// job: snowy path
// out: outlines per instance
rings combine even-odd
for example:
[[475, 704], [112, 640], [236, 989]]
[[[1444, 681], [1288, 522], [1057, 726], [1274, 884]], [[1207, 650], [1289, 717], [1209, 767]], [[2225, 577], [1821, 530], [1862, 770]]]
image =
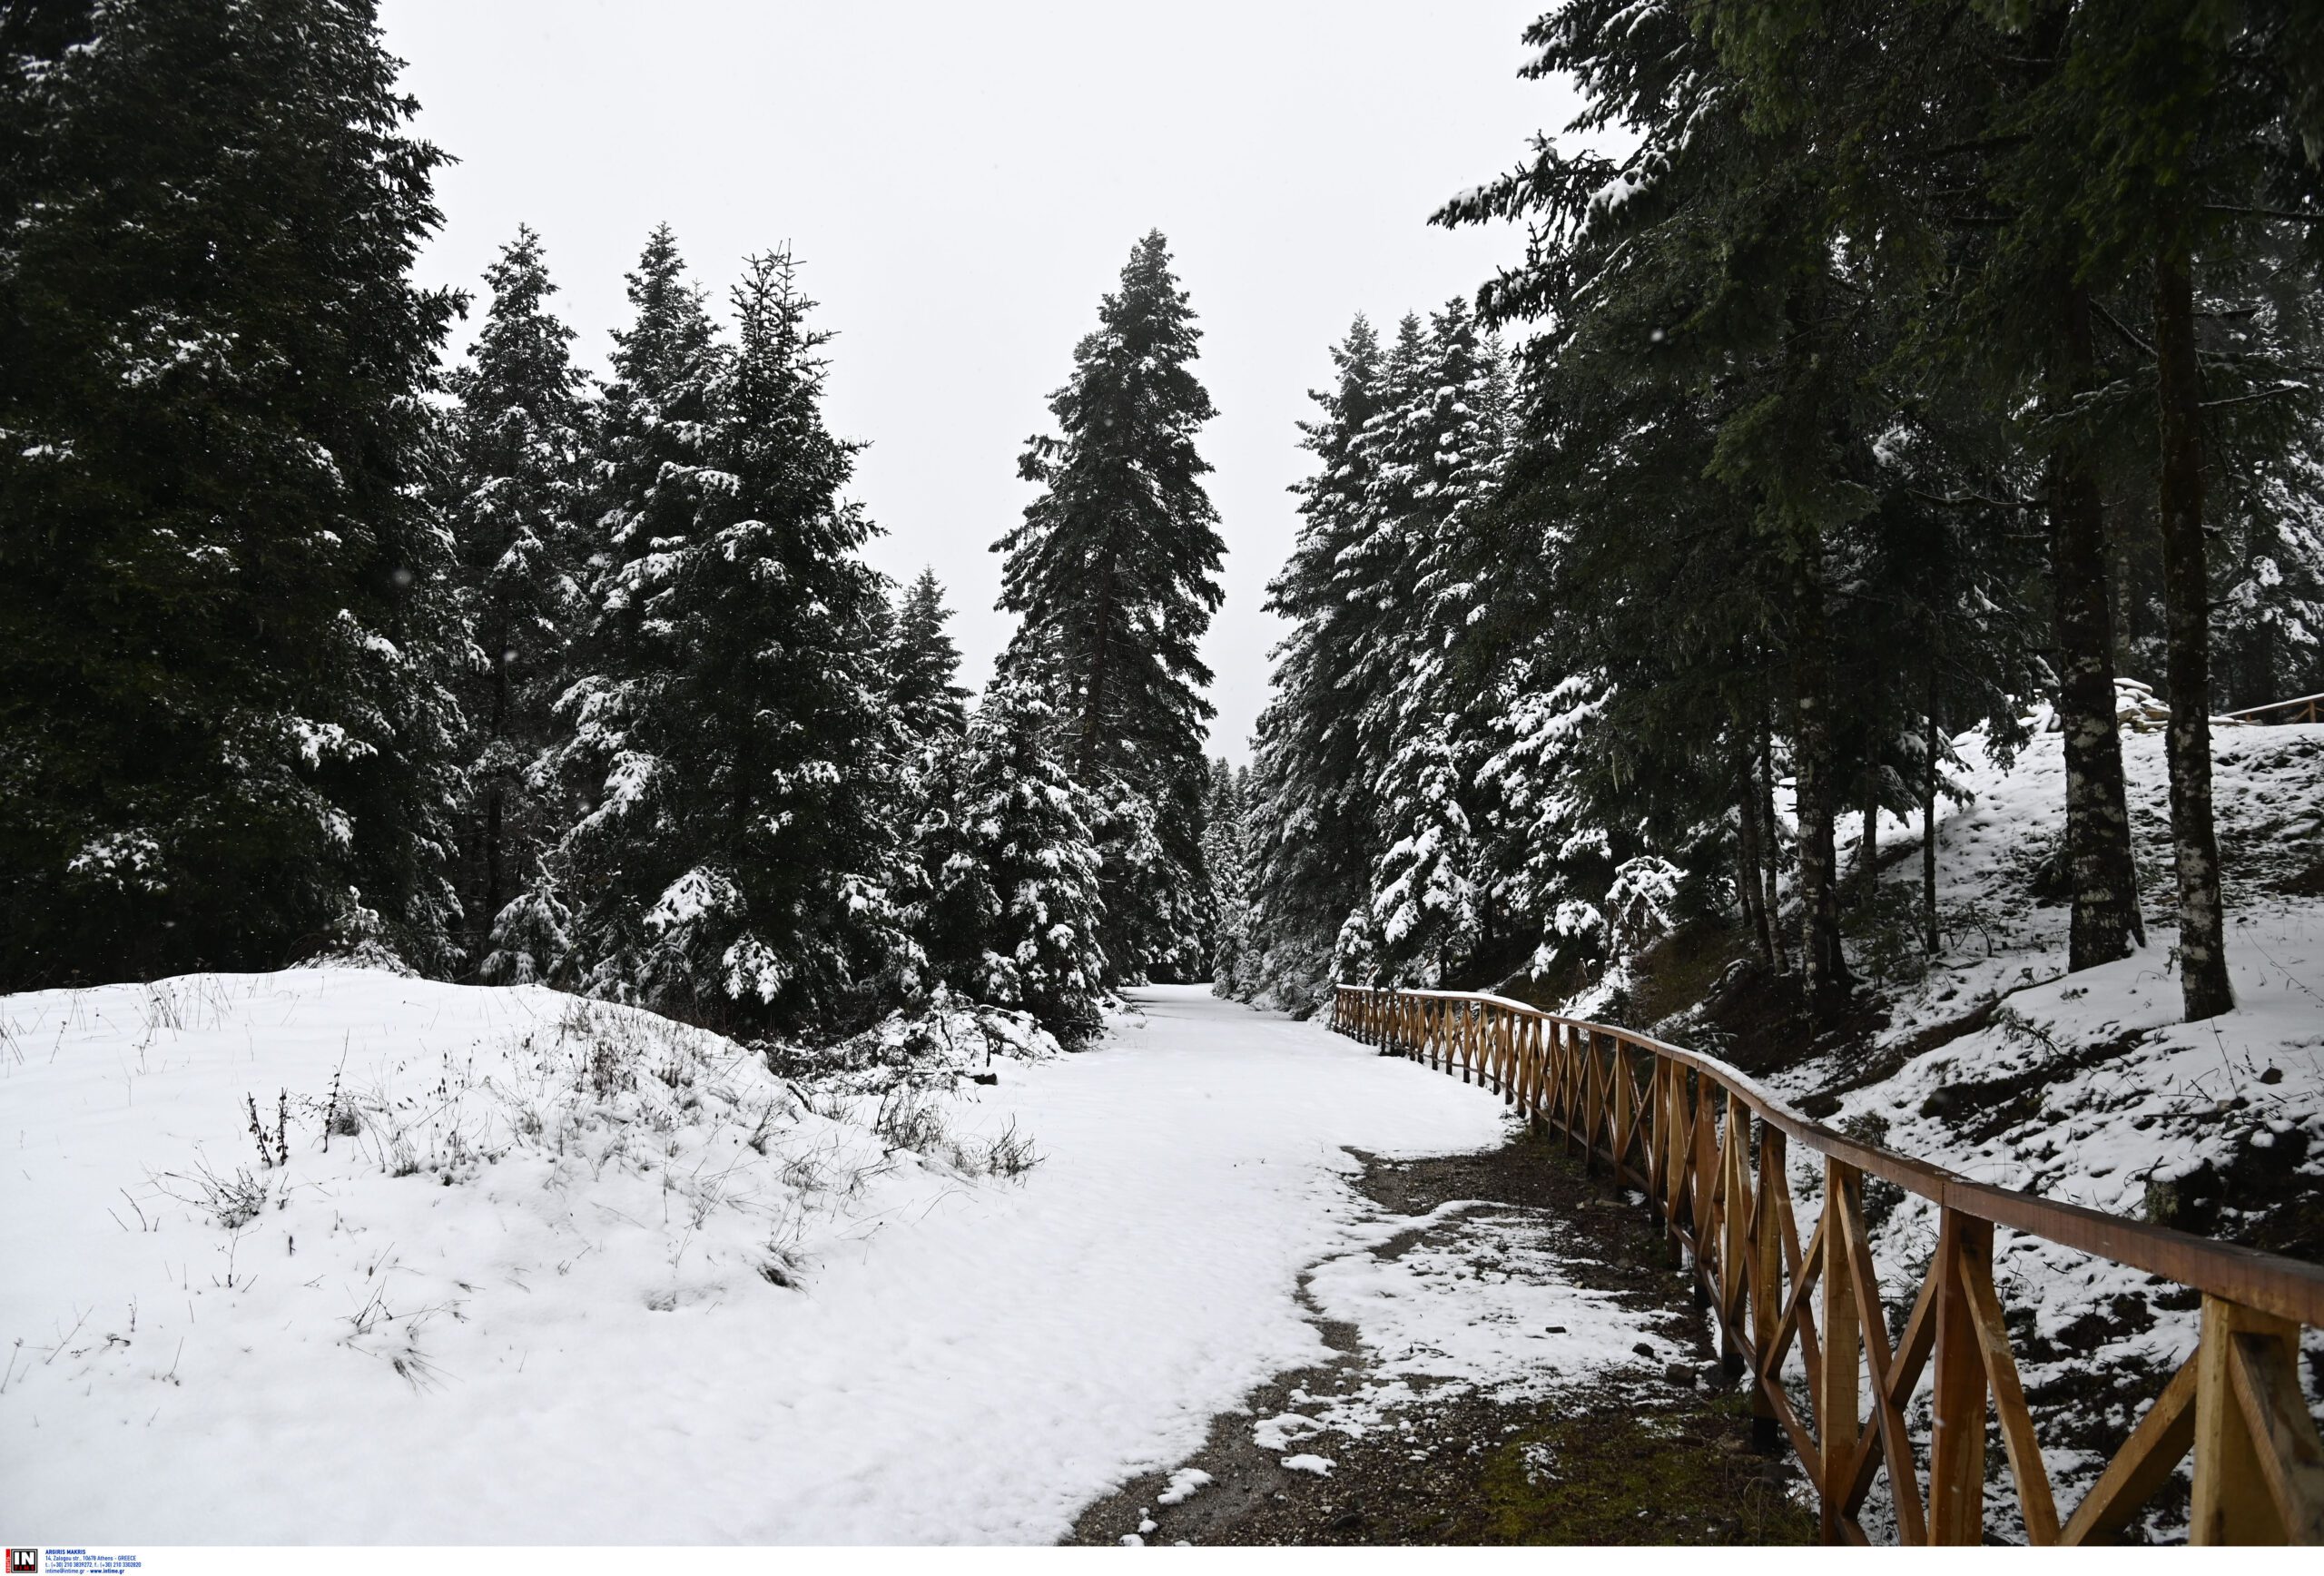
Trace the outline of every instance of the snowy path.
[[[214, 1288], [222, 1234], [208, 1222], [170, 1220], [156, 1236], [123, 1231], [101, 1209], [176, 1161], [197, 1128], [214, 1148], [241, 1144], [241, 1089], [319, 1089], [343, 1041], [330, 986], [299, 985], [170, 1041], [179, 1059], [132, 1085], [125, 1053], [84, 1026], [103, 1014], [77, 1004], [45, 1067], [24, 1020], [5, 1089], [18, 1119], [0, 1251], [16, 1266], [0, 1297], [0, 1341], [25, 1341], [0, 1412], [0, 1480], [48, 1542], [1047, 1542], [1067, 1532], [1078, 1507], [1132, 1473], [1180, 1459], [1254, 1383], [1324, 1354], [1294, 1297], [1301, 1270], [1379, 1233], [1344, 1179], [1358, 1169], [1343, 1147], [1398, 1155], [1481, 1149], [1502, 1134], [1501, 1102], [1450, 1079], [1188, 987], [1137, 992], [1146, 1015], [1083, 1055], [1016, 1065], [952, 1111], [956, 1127], [990, 1134], [1013, 1117], [1045, 1158], [1020, 1185], [962, 1182], [916, 1170], [881, 1185], [860, 1215], [815, 1247], [803, 1291], [781, 1291], [748, 1277], [660, 1312], [587, 1271], [618, 1257], [624, 1227], [605, 1225], [605, 1252], [570, 1276], [528, 1259], [519, 1156], [458, 1188], [429, 1177], [350, 1176], [248, 1229], [240, 1273], [262, 1276], [248, 1295]], [[300, 1221], [297, 1273], [320, 1272], [362, 1207], [411, 1264], [442, 1263], [464, 1311], [430, 1327], [435, 1384], [405, 1384], [324, 1329], [320, 1291], [299, 1291], [282, 1222]], [[362, 1005], [358, 1025], [393, 1027], [394, 1009], [444, 1039], [446, 1012], [485, 1013], [503, 1033], [511, 996], [348, 973], [390, 1006]], [[96, 1345], [136, 1296], [145, 1305], [133, 1347]], [[310, 1029], [277, 1066], [276, 1001]], [[61, 1343], [83, 1307], [101, 1310]]]

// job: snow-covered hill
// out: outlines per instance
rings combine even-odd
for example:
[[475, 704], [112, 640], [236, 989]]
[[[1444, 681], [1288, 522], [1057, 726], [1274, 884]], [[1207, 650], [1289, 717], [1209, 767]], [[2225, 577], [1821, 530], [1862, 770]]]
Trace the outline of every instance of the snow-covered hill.
[[1078, 1507], [1137, 1471], [1179, 1460], [1255, 1383], [1324, 1354], [1296, 1297], [1301, 1272], [1385, 1230], [1344, 1180], [1359, 1168], [1342, 1144], [1393, 1155], [1476, 1149], [1502, 1134], [1498, 1102], [1326, 1033], [1187, 992], [1187, 1019], [1130, 1016], [1087, 1053], [1024, 1060], [995, 1024], [994, 1084], [897, 1079], [881, 1068], [897, 1048], [876, 1035], [805, 1083], [779, 1077], [743, 1046], [643, 1012], [527, 988], [477, 989], [340, 967], [0, 998], [0, 1079], [9, 1179], [0, 1219], [0, 1474], [21, 1535], [54, 1542], [1039, 1542], [1064, 1533]]
[[[1660, 1024], [1668, 1038], [1768, 1066], [1767, 1080], [1827, 1123], [1977, 1178], [2308, 1257], [2324, 1256], [2324, 727], [2224, 725], [2215, 739], [2215, 783], [2237, 1010], [2206, 1023], [2181, 1023], [2163, 741], [2156, 709], [2136, 685], [2124, 686], [2125, 754], [2148, 944], [2121, 962], [2069, 975], [2064, 968], [2069, 909], [2042, 893], [2043, 869], [2063, 839], [2061, 739], [2039, 715], [2033, 742], [2007, 768], [1994, 762], [1975, 734], [1958, 739], [1969, 803], [1940, 805], [1938, 908], [1946, 948], [1926, 958], [1914, 924], [1921, 878], [1918, 822], [1886, 822], [1878, 891], [1849, 916], [1850, 960], [1869, 980], [1867, 1014], [1800, 1059], [1738, 1033], [1728, 995], [1746, 989], [1738, 970], [1699, 1007]], [[2198, 1314], [2191, 1294], [2004, 1232], [1994, 1268], [2014, 1315], [2030, 1398], [2053, 1416], [2053, 1469], [2073, 1482], [2095, 1468], [2088, 1445], [2118, 1434], [2194, 1343]], [[1936, 1238], [1933, 1207], [1873, 1188], [1879, 1258], [1894, 1289], [1916, 1285]], [[2309, 1393], [2324, 1395], [2324, 1336], [2309, 1332]], [[1849, 818], [1841, 844], [1843, 868], [1853, 867], [1860, 818]]]
[[[1908, 942], [1859, 954], [1890, 1014], [1871, 1057], [1825, 1058], [1791, 1070], [1780, 1081], [1803, 1096], [1878, 1071], [1873, 1086], [1837, 1096], [1838, 1115], [1886, 1119], [1892, 1146], [1935, 1156], [1992, 1178], [2129, 1215], [2153, 1209], [2199, 1228], [2324, 1246], [2295, 1219], [2261, 1228], [2280, 1194], [2259, 1184], [2300, 1173], [2323, 1182], [2324, 1084], [2324, 728], [2299, 726], [2223, 729], [2215, 749], [2215, 779], [2238, 1010], [2207, 1023], [2183, 1024], [2175, 964], [2175, 891], [2168, 841], [2167, 785], [2160, 728], [2126, 731], [2125, 759], [2149, 937], [2144, 949], [2110, 967], [2065, 974], [2066, 904], [2036, 899], [2041, 868], [2063, 838], [2059, 735], [2043, 732], [2009, 769], [1994, 765], [1974, 738], [1962, 740], [1972, 800], [1940, 819], [1938, 908], [1949, 947], [1931, 963]], [[1883, 903], [1898, 914], [1918, 889], [1918, 835], [1892, 822], [1886, 845], [1910, 844], [1883, 872]]]

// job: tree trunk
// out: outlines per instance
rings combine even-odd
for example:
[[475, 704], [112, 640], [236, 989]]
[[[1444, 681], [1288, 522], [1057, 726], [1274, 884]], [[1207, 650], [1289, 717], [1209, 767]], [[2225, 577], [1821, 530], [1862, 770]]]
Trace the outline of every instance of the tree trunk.
[[1776, 812], [1776, 786], [1772, 751], [1772, 731], [1763, 709], [1760, 718], [1758, 744], [1758, 792], [1759, 798], [1760, 823], [1764, 830], [1764, 886], [1762, 904], [1767, 919], [1773, 966], [1778, 973], [1788, 972], [1789, 962], [1780, 915], [1780, 873], [1781, 833]]
[[[2066, 788], [2065, 855], [2073, 889], [2068, 970], [2083, 970], [2116, 960], [2142, 941], [2117, 720], [2103, 520], [2099, 492], [2085, 453], [2069, 438], [2048, 456], [2046, 486], [2052, 537], [2052, 576], [2060, 679], [2057, 710], [2063, 734]], [[2086, 291], [2075, 285], [2063, 290], [2067, 344], [2055, 379], [2061, 402], [2087, 386], [2093, 359], [2090, 304]]]
[[1846, 1000], [1850, 982], [1838, 925], [1835, 838], [1836, 804], [1829, 717], [1831, 671], [1824, 608], [1824, 592], [1816, 566], [1810, 566], [1801, 577], [1797, 699], [1796, 778], [1803, 990], [1812, 1010], [1821, 1012]]
[[1109, 551], [1099, 576], [1097, 605], [1092, 622], [1096, 641], [1090, 655], [1076, 764], [1076, 774], [1084, 787], [1094, 787], [1101, 736], [1102, 718], [1111, 644], [1109, 627], [1113, 611], [1118, 565]]
[[2189, 263], [2184, 251], [2165, 249], [2156, 256], [2153, 312], [2157, 353], [2160, 445], [2159, 516], [2163, 547], [2170, 717], [2166, 737], [2180, 918], [2180, 967], [2185, 1015], [2190, 1022], [2218, 1016], [2234, 1006], [2223, 941], [2223, 910], [2211, 793], [2207, 564], [2203, 530], [2203, 450], [2200, 370], [2197, 362]]
[[495, 780], [487, 790], [485, 835], [486, 850], [486, 889], [482, 912], [476, 917], [476, 932], [478, 940], [478, 955], [472, 961], [479, 967], [487, 951], [493, 922], [506, 901], [504, 882], [505, 867], [503, 828], [505, 793], [502, 783]]
[[[506, 794], [505, 766], [496, 758], [487, 794], [483, 847], [485, 886], [482, 911], [473, 917], [474, 945], [469, 971], [478, 970], [489, 954], [492, 926], [507, 899], [507, 861], [503, 826]], [[493, 682], [491, 705], [485, 735], [494, 744], [507, 736], [511, 706], [508, 619], [503, 610], [490, 631]]]
[[1748, 743], [1738, 744], [1736, 780], [1738, 793], [1738, 832], [1737, 854], [1738, 892], [1742, 900], [1746, 921], [1753, 932], [1763, 964], [1774, 968], [1774, 948], [1771, 920], [1762, 885], [1758, 792]]
[[1878, 772], [1876, 766], [1867, 773], [1863, 802], [1863, 823], [1857, 853], [1857, 902], [1869, 902], [1876, 888], [1879, 845], [1879, 814]]
[[1939, 779], [1938, 761], [1942, 738], [1937, 716], [1938, 678], [1936, 665], [1933, 655], [1928, 665], [1925, 739], [1924, 778], [1922, 787], [1922, 913], [1924, 936], [1927, 951], [1934, 957], [1942, 951], [1942, 935], [1938, 921], [1936, 901], [1937, 852], [1936, 844], [1936, 801]]

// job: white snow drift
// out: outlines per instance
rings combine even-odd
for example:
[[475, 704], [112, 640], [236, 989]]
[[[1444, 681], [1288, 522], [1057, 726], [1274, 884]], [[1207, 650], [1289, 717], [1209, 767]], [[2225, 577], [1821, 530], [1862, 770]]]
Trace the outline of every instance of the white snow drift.
[[[84, 1542], [1047, 1541], [1123, 1477], [1172, 1463], [1259, 1379], [1325, 1354], [1295, 1299], [1301, 1271], [1382, 1231], [1344, 1180], [1357, 1167], [1343, 1146], [1391, 1154], [1474, 1149], [1500, 1138], [1499, 1102], [1409, 1063], [1189, 990], [1157, 990], [1093, 1051], [1043, 1062], [1000, 1061], [1000, 1084], [934, 1098], [943, 1134], [881, 1096], [803, 1090], [732, 1042], [640, 1012], [528, 989], [475, 990], [340, 967], [0, 999], [0, 1081], [13, 1121], [0, 1313], [0, 1473], [29, 1537]], [[1042, 1160], [1017, 1181], [990, 1174], [990, 1146], [1014, 1128]]]

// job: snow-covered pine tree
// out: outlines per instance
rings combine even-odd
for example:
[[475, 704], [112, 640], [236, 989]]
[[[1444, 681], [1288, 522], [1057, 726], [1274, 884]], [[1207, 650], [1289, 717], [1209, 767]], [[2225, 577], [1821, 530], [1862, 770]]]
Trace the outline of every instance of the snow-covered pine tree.
[[922, 955], [927, 981], [974, 998], [984, 989], [986, 944], [1000, 906], [969, 822], [970, 766], [966, 731], [953, 747], [926, 750], [913, 785], [906, 847], [910, 866], [908, 927]]
[[1156, 231], [1135, 247], [1118, 290], [1102, 300], [1099, 327], [1077, 346], [1073, 378], [1050, 401], [1059, 433], [1033, 439], [1019, 471], [1044, 490], [994, 549], [1007, 555], [1001, 606], [1021, 619], [1004, 667], [1031, 650], [1057, 650], [1069, 693], [1069, 766], [1097, 800], [1107, 869], [1107, 953], [1122, 979], [1193, 964], [1199, 949], [1201, 746], [1211, 707], [1201, 693], [1211, 678], [1196, 650], [1222, 595], [1216, 576], [1225, 547], [1200, 478], [1209, 468], [1195, 448], [1195, 433], [1214, 414], [1210, 399], [1191, 370], [1199, 336], [1188, 300], [1170, 271], [1167, 240]]
[[[1535, 75], [1567, 70], [1599, 87], [1585, 121], [1634, 124], [1640, 140], [1620, 161], [1537, 142], [1531, 165], [1448, 206], [1443, 222], [1526, 215], [1534, 235], [1526, 264], [1497, 280], [1480, 302], [1489, 321], [1544, 324], [1527, 349], [1529, 449], [1547, 432], [1557, 447], [1518, 464], [1531, 492], [1570, 519], [1570, 577], [1557, 589], [1592, 637], [1575, 668], [1607, 671], [1609, 704], [1629, 712], [1604, 737], [1611, 754], [1594, 768], [1610, 812], [1590, 817], [1605, 832], [1647, 822], [1665, 857], [1703, 839], [1733, 800], [1732, 766], [1766, 702], [1780, 694], [1791, 725], [1798, 814], [1804, 986], [1819, 1007], [1844, 1000], [1850, 980], [1837, 925], [1832, 828], [1849, 772], [1834, 729], [1835, 668], [1847, 603], [1834, 596], [1837, 544], [1873, 511], [1872, 418], [1894, 408], [1894, 392], [1876, 384], [1884, 348], [1866, 329], [1861, 281], [1840, 275], [1859, 262], [1834, 241], [1837, 152], [1813, 139], [1780, 143], [1753, 126], [1718, 56], [1720, 41], [1659, 6], [1614, 27], [1611, 5], [1588, 0], [1545, 16], [1529, 31]], [[1561, 504], [1538, 478], [1550, 468], [1584, 494]], [[1597, 428], [1596, 443], [1573, 442], [1583, 425]]]
[[1101, 939], [1104, 926], [1100, 854], [1092, 837], [1088, 797], [1068, 766], [1065, 752], [1073, 744], [1072, 721], [1058, 705], [1057, 694], [1068, 692], [1038, 652], [1019, 651], [1019, 659], [997, 673], [977, 708], [968, 736], [961, 818], [967, 858], [954, 868], [939, 901], [949, 914], [985, 913], [982, 946], [970, 987], [979, 999], [1030, 1013], [1066, 1045], [1077, 1044], [1097, 1032], [1109, 970]]
[[889, 664], [892, 704], [907, 738], [930, 744], [957, 739], [965, 729], [967, 692], [955, 682], [961, 657], [945, 625], [953, 614], [944, 602], [943, 588], [931, 569], [924, 569], [905, 591], [895, 611]]
[[[1431, 400], [1427, 379], [1429, 350], [1424, 324], [1417, 314], [1405, 314], [1383, 361], [1370, 416], [1352, 436], [1348, 470], [1363, 488], [1353, 505], [1360, 527], [1351, 531], [1334, 565], [1334, 589], [1349, 609], [1340, 683], [1354, 703], [1354, 738], [1356, 768], [1375, 819], [1378, 803], [1369, 786], [1383, 782], [1400, 745], [1399, 695], [1416, 623], [1410, 582], [1413, 533], [1401, 525], [1420, 508], [1412, 488], [1420, 475], [1416, 416]], [[1370, 843], [1375, 856], [1383, 846], [1376, 825]]]
[[890, 721], [901, 766], [897, 785], [904, 844], [904, 878], [898, 887], [907, 929], [925, 959], [927, 980], [971, 993], [992, 899], [967, 844], [960, 817], [965, 782], [962, 745], [967, 725], [966, 692], [955, 683], [960, 656], [944, 625], [951, 616], [932, 570], [924, 570], [898, 599], [884, 645]]
[[2215, 560], [2219, 587], [2213, 604], [2224, 689], [2230, 707], [2256, 706], [2324, 690], [2324, 432], [2304, 445], [2224, 477], [2227, 548]]
[[462, 900], [469, 928], [469, 961], [487, 981], [533, 978], [539, 961], [527, 945], [497, 950], [490, 938], [504, 908], [538, 884], [542, 852], [563, 829], [540, 766], [556, 734], [552, 708], [563, 681], [566, 648], [583, 609], [576, 514], [586, 418], [582, 374], [569, 360], [570, 330], [553, 314], [547, 301], [554, 290], [536, 232], [522, 226], [485, 274], [492, 297], [478, 338], [450, 383], [455, 397], [447, 511], [461, 565], [466, 623], [475, 650], [460, 690], [471, 733], [468, 793], [462, 818]]
[[1277, 652], [1276, 694], [1259, 724], [1254, 794], [1267, 808], [1257, 818], [1251, 990], [1294, 1007], [1311, 1005], [1334, 969], [1443, 980], [1492, 935], [1492, 900], [1477, 823], [1476, 775], [1490, 752], [1492, 695], [1471, 637], [1488, 608], [1492, 549], [1482, 535], [1484, 512], [1500, 491], [1508, 396], [1505, 363], [1458, 300], [1423, 323], [1408, 315], [1385, 355], [1361, 319], [1334, 355], [1342, 379], [1305, 435], [1319, 469], [1300, 489], [1305, 523], [1271, 604], [1295, 625]]
[[1460, 688], [1459, 662], [1463, 638], [1486, 609], [1492, 566], [1481, 551], [1480, 517], [1498, 495], [1506, 449], [1507, 367], [1497, 343], [1480, 336], [1467, 302], [1456, 297], [1431, 317], [1409, 400], [1382, 413], [1371, 445], [1374, 510], [1390, 537], [1389, 553], [1402, 565], [1403, 593], [1392, 646], [1401, 655], [1392, 692], [1397, 712], [1416, 717], [1443, 708]]
[[881, 580], [858, 556], [871, 529], [859, 507], [840, 497], [860, 446], [832, 436], [821, 415], [826, 333], [811, 329], [793, 257], [778, 252], [752, 259], [733, 297], [736, 340], [704, 388], [701, 465], [677, 495], [692, 507], [615, 577], [609, 609], [635, 608], [649, 679], [625, 700], [629, 735], [653, 763], [652, 818], [632, 823], [616, 854], [616, 880], [650, 938], [628, 989], [648, 1001], [753, 1021], [842, 1023], [862, 1015], [883, 988], [918, 973], [917, 951], [901, 925], [901, 752], [891, 729], [879, 623], [887, 610]]
[[1481, 516], [1499, 489], [1504, 447], [1505, 379], [1498, 350], [1480, 340], [1466, 304], [1457, 300], [1434, 315], [1416, 346], [1407, 338], [1408, 369], [1363, 434], [1370, 472], [1367, 507], [1375, 527], [1364, 550], [1379, 578], [1369, 594], [1380, 617], [1373, 631], [1366, 703], [1370, 735], [1388, 758], [1376, 778], [1377, 848], [1370, 894], [1384, 965], [1394, 975], [1437, 983], [1448, 980], [1489, 936], [1488, 896], [1478, 826], [1477, 771], [1490, 753], [1484, 691], [1472, 664], [1464, 664], [1465, 643], [1482, 606], [1489, 557], [1479, 537]]
[[1452, 983], [1455, 972], [1471, 959], [1483, 935], [1483, 904], [1476, 830], [1463, 798], [1474, 773], [1464, 778], [1452, 717], [1415, 716], [1384, 786], [1383, 824], [1393, 835], [1374, 868], [1371, 904], [1383, 964], [1397, 982], [1433, 987]]
[[1275, 652], [1271, 698], [1257, 721], [1251, 773], [1250, 951], [1236, 986], [1256, 1000], [1301, 1010], [1321, 1000], [1341, 926], [1366, 900], [1374, 844], [1374, 796], [1362, 770], [1357, 727], [1364, 693], [1348, 681], [1351, 661], [1364, 650], [1381, 613], [1372, 597], [1353, 595], [1341, 579], [1343, 561], [1368, 537], [1376, 524], [1366, 507], [1370, 472], [1356, 442], [1382, 399], [1382, 350], [1369, 322], [1359, 315], [1332, 355], [1337, 377], [1334, 387], [1310, 395], [1321, 409], [1319, 418], [1301, 424], [1302, 445], [1315, 456], [1314, 473], [1295, 487], [1302, 522], [1290, 557], [1269, 587], [1268, 609], [1290, 625]]
[[706, 499], [729, 486], [712, 452], [712, 389], [724, 360], [699, 290], [688, 282], [674, 235], [665, 223], [655, 228], [626, 283], [634, 321], [614, 333], [613, 378], [602, 395], [587, 488], [596, 519], [590, 544], [587, 627], [570, 655], [571, 678], [556, 705], [566, 733], [549, 764], [574, 810], [542, 881], [505, 914], [495, 949], [530, 957], [529, 972], [616, 1000], [635, 1000], [645, 988], [646, 912], [691, 862], [666, 846], [675, 813], [664, 739], [647, 724], [681, 670], [671, 622], [650, 614], [649, 603], [698, 539]]
[[1208, 943], [1206, 951], [1214, 995], [1246, 1000], [1254, 993], [1257, 962], [1251, 911], [1251, 836], [1252, 782], [1249, 768], [1235, 768], [1223, 758], [1212, 762], [1205, 806], [1204, 854], [1210, 888]]
[[448, 962], [457, 911], [447, 877], [458, 721], [448, 686], [448, 542], [422, 503], [433, 438], [425, 401], [454, 300], [409, 281], [415, 250], [439, 221], [430, 186], [444, 155], [407, 131], [416, 104], [399, 94], [369, 3], [292, 0], [262, 7], [189, 0], [169, 5], [21, 7], [8, 13], [0, 115], [0, 207], [8, 238], [0, 259], [0, 987], [150, 976], [202, 967], [270, 969], [321, 947], [385, 941], [425, 968]]

